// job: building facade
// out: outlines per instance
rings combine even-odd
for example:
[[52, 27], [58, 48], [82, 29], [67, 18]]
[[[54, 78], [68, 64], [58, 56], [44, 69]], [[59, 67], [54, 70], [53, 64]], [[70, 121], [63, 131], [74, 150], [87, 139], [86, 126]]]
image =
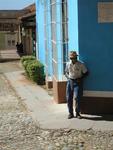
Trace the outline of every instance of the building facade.
[[35, 4], [31, 4], [33, 5], [30, 5], [22, 10], [23, 11], [27, 12], [22, 15], [20, 17], [19, 15], [20, 25], [21, 41], [23, 45], [24, 54], [29, 55], [33, 55], [31, 54], [35, 55], [36, 51], [36, 20], [35, 16], [36, 18], [36, 13]]
[[51, 79], [53, 82], [53, 90], [54, 98], [58, 103], [65, 102], [66, 100], [65, 94], [66, 80], [64, 75], [65, 65], [68, 60], [68, 54], [70, 50], [76, 50], [79, 55], [79, 59], [85, 63], [88, 68], [89, 72], [89, 76], [85, 79], [84, 84], [84, 92], [83, 97], [81, 103], [81, 111], [84, 113], [113, 113], [113, 77], [112, 79], [113, 74], [111, 70], [113, 66], [113, 61], [112, 57], [113, 53], [113, 41], [112, 43], [113, 35], [113, 30], [112, 26], [113, 18], [113, 0], [106, 2], [106, 0], [101, 1], [99, 0], [57, 0], [36, 0], [36, 10], [37, 40], [38, 38], [37, 45], [37, 58], [45, 65], [46, 75], [46, 80], [48, 81]]
[[17, 42], [19, 37], [18, 36], [18, 31], [19, 21], [17, 19], [18, 14], [19, 16], [19, 11], [17, 10], [0, 10], [0, 49], [2, 50], [15, 49], [15, 46]]

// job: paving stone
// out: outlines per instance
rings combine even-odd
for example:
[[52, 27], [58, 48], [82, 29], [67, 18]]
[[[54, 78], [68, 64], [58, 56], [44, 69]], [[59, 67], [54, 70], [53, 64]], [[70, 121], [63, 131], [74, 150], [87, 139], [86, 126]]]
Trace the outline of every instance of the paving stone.
[[29, 111], [24, 104], [23, 101], [17, 94], [11, 86], [4, 75], [1, 72], [0, 77], [0, 150], [96, 150], [113, 150], [113, 131], [102, 131], [94, 130], [90, 129], [81, 131], [74, 129], [43, 129], [35, 122], [34, 121]]

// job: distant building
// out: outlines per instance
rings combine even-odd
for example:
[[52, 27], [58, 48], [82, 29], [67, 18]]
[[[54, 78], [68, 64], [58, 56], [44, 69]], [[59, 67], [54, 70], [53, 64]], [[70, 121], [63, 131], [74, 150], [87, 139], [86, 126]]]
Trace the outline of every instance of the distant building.
[[23, 44], [23, 49], [25, 54], [29, 55], [36, 51], [36, 30], [35, 32], [36, 26], [36, 21], [35, 16], [36, 12], [35, 8], [35, 4], [33, 4], [21, 10], [0, 10], [0, 48], [1, 50], [16, 49], [16, 46], [17, 42]]
[[5, 49], [15, 49], [16, 42], [17, 42], [19, 37], [18, 36], [18, 29], [19, 23], [17, 19], [17, 17], [19, 13], [19, 11], [15, 10], [0, 10], [0, 49], [4, 50]]
[[85, 80], [84, 87], [84, 95], [83, 99], [81, 103], [81, 111], [85, 113], [113, 113], [113, 74], [112, 70], [113, 66], [113, 57], [112, 59], [113, 53], [113, 0], [109, 2], [96, 0], [40, 0], [36, 0], [36, 10], [37, 40], [38, 38], [37, 45], [37, 58], [45, 65], [46, 69], [46, 78], [47, 82], [52, 81], [53, 85], [54, 98], [58, 103], [65, 102], [66, 98], [65, 97], [65, 89], [66, 81], [64, 75], [65, 64], [68, 59], [68, 54], [70, 50], [76, 50], [79, 55], [79, 59], [85, 62], [90, 72], [89, 77]]
[[36, 17], [35, 19], [36, 15], [36, 11], [35, 4], [31, 4], [33, 5], [30, 5], [22, 10], [22, 11], [26, 11], [28, 12], [24, 14], [19, 17], [20, 23], [21, 40], [21, 41], [23, 44], [24, 53], [28, 55], [30, 55], [34, 53], [35, 56], [36, 54]]

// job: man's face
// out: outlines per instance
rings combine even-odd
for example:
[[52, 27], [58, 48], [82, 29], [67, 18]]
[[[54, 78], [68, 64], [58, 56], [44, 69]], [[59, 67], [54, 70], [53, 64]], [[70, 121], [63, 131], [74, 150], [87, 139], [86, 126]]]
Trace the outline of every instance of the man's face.
[[77, 60], [77, 55], [75, 58], [71, 58], [72, 63], [75, 63]]

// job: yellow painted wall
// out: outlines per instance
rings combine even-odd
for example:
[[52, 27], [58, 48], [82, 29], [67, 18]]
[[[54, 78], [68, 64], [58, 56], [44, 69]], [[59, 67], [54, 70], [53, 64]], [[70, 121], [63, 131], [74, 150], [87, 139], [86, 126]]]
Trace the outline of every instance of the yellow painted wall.
[[0, 47], [1, 51], [3, 49], [5, 49], [5, 34], [4, 33], [0, 33]]

